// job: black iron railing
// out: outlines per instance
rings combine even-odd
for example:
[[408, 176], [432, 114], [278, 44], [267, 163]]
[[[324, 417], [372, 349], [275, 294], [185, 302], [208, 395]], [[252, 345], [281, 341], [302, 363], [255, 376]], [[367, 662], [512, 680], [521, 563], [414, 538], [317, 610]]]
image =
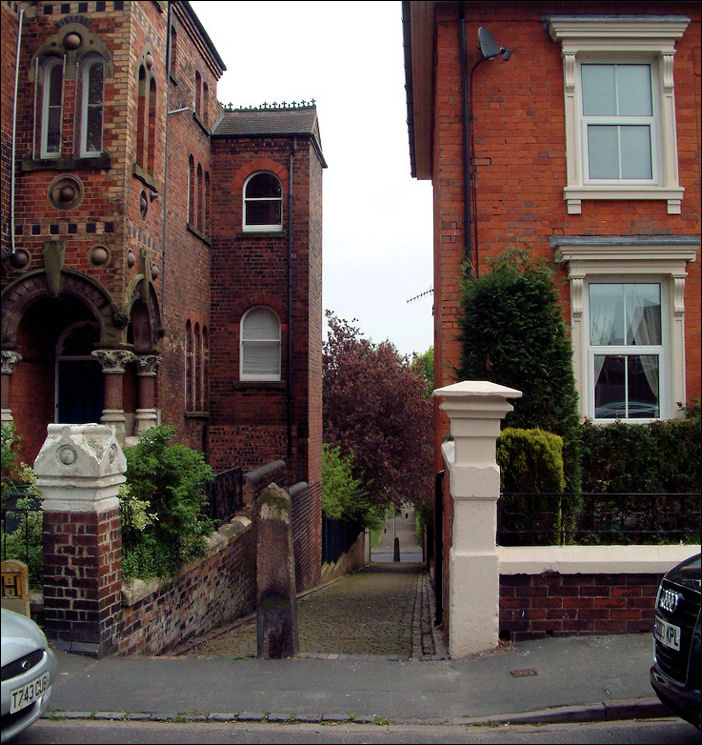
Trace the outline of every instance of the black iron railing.
[[213, 480], [209, 482], [207, 489], [209, 500], [208, 516], [215, 520], [219, 525], [230, 519], [243, 508], [243, 472], [241, 468], [237, 467], [217, 474]]
[[589, 545], [695, 543], [700, 542], [701, 516], [701, 496], [699, 492], [682, 493], [562, 493], [513, 493], [503, 494], [498, 502], [497, 540], [500, 545], [552, 545], [575, 544]]
[[330, 562], [334, 562], [353, 545], [360, 533], [364, 530], [363, 522], [355, 521], [335, 520], [322, 515], [322, 563]]

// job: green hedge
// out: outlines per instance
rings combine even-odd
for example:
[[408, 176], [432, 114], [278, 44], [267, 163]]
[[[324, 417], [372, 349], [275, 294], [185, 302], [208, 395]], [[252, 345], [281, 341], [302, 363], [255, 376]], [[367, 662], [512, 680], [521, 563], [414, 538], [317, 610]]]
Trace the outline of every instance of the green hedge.
[[531, 540], [541, 543], [560, 543], [564, 522], [569, 520], [578, 509], [574, 498], [564, 500], [563, 492], [565, 487], [563, 456], [563, 441], [560, 436], [537, 428], [527, 429], [505, 428], [498, 437], [496, 456], [501, 475], [501, 530], [497, 540], [503, 545], [514, 545], [522, 542], [518, 536], [511, 536], [512, 531], [533, 531]]
[[582, 488], [584, 492], [619, 493], [679, 493], [700, 491], [701, 430], [700, 425], [700, 407], [686, 412], [685, 418], [633, 425], [628, 423], [618, 422], [602, 426], [587, 422], [582, 425], [581, 450], [582, 474]]

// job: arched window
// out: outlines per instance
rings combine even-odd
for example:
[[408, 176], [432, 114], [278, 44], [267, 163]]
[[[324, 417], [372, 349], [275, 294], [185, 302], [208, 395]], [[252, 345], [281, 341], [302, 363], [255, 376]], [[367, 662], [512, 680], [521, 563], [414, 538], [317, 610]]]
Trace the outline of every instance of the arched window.
[[104, 62], [101, 57], [91, 56], [85, 59], [82, 66], [82, 99], [80, 151], [82, 157], [96, 156], [102, 154], [103, 144], [103, 116], [104, 94]]
[[172, 25], [170, 29], [170, 59], [169, 61], [170, 67], [169, 71], [172, 76], [176, 77], [176, 67], [178, 50], [177, 37], [177, 29]]
[[208, 410], [209, 362], [209, 345], [208, 330], [207, 326], [203, 326], [202, 331], [202, 381], [201, 388], [202, 396], [200, 408], [203, 412]]
[[210, 210], [211, 206], [210, 201], [210, 181], [209, 172], [206, 172], [204, 182], [204, 198], [203, 196], [205, 217], [204, 221], [203, 230], [206, 236], [210, 234]]
[[156, 128], [156, 81], [152, 78], [150, 82], [149, 92], [148, 123], [147, 166], [152, 175], [155, 171]]
[[280, 181], [272, 174], [263, 172], [255, 174], [248, 179], [244, 186], [244, 215], [243, 226], [245, 230], [255, 231], [260, 230], [282, 230], [282, 191]]
[[201, 164], [198, 163], [197, 167], [196, 186], [196, 221], [195, 226], [198, 231], [203, 232], [203, 188], [204, 190], [203, 181], [203, 174]]
[[195, 72], [195, 101], [194, 103], [196, 115], [201, 118], [201, 106], [202, 86], [202, 82], [201, 77], [199, 72]]
[[186, 411], [191, 411], [193, 407], [192, 395], [193, 357], [193, 353], [192, 328], [189, 319], [186, 324], [186, 329], [184, 347], [184, 367], [184, 402]]
[[145, 158], [146, 146], [146, 122], [147, 118], [146, 105], [146, 88], [147, 82], [145, 69], [142, 65], [139, 69], [138, 86], [138, 98], [137, 141], [136, 164], [145, 168], [146, 162]]
[[208, 106], [208, 97], [209, 91], [207, 83], [203, 81], [202, 88], [202, 92], [201, 115], [202, 122], [206, 127], [208, 118], [207, 116]]
[[202, 358], [202, 353], [200, 331], [199, 323], [195, 323], [194, 330], [193, 349], [193, 379], [192, 383], [193, 391], [193, 408], [197, 409], [201, 406], [202, 382], [201, 372]]
[[42, 82], [41, 150], [41, 158], [60, 158], [61, 150], [63, 96], [64, 62], [63, 58], [53, 57], [46, 61], [43, 67]]
[[194, 225], [195, 221], [195, 200], [194, 196], [195, 186], [195, 174], [194, 159], [192, 155], [189, 156], [188, 171], [188, 191], [187, 220], [189, 225]]
[[253, 308], [246, 312], [241, 321], [240, 348], [240, 380], [279, 381], [281, 377], [281, 345], [280, 322], [277, 315], [272, 309], [263, 306]]

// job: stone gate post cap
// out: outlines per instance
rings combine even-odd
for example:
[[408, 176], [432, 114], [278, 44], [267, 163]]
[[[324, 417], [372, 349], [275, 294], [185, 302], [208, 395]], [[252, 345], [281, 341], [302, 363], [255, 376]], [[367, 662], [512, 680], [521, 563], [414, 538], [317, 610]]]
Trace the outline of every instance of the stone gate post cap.
[[84, 478], [95, 478], [125, 473], [126, 469], [126, 458], [116, 438], [114, 430], [111, 426], [99, 424], [48, 424], [47, 437], [34, 463], [34, 470], [38, 477], [73, 476]]
[[518, 398], [522, 396], [522, 392], [518, 390], [507, 387], [488, 381], [461, 381], [454, 384], [434, 390], [433, 396], [446, 398], [448, 400], [454, 400], [462, 398]]

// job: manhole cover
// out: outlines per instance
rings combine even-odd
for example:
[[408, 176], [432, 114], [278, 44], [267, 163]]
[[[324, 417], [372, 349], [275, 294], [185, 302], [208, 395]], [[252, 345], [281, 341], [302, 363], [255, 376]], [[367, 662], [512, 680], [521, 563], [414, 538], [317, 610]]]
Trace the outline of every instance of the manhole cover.
[[510, 671], [511, 675], [516, 678], [523, 677], [537, 676], [538, 674], [537, 670], [533, 669], [523, 669], [519, 670], [514, 670]]

